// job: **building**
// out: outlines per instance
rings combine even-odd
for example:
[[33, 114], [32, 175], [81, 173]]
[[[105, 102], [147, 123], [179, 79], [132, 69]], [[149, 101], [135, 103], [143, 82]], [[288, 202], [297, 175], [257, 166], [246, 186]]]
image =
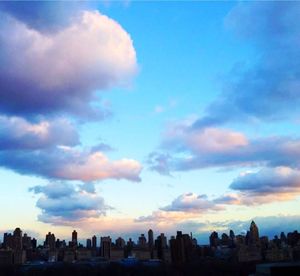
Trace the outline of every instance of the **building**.
[[148, 234], [148, 244], [149, 248], [153, 248], [154, 244], [154, 237], [152, 229], [149, 229]]
[[193, 250], [193, 246], [192, 237], [191, 237], [187, 234], [182, 234], [182, 232], [181, 231], [177, 231], [176, 239], [175, 237], [171, 237], [170, 243], [171, 259], [173, 263], [178, 264], [182, 264], [190, 261], [192, 257]]
[[138, 239], [138, 246], [142, 248], [146, 248], [147, 246], [147, 241], [144, 235], [145, 234], [141, 234], [141, 235]]
[[116, 239], [115, 242], [115, 247], [120, 249], [124, 249], [125, 245], [125, 240], [122, 238], [120, 237]]
[[72, 233], [72, 245], [75, 247], [77, 247], [78, 243], [78, 239], [76, 230], [75, 229]]
[[22, 242], [22, 232], [20, 228], [16, 228], [13, 233], [13, 249], [16, 250], [21, 250], [23, 249]]
[[250, 227], [249, 234], [248, 238], [250, 239], [248, 241], [249, 245], [253, 245], [258, 246], [260, 245], [259, 232], [258, 228], [255, 223], [256, 222], [252, 221]]
[[91, 239], [87, 239], [86, 242], [86, 248], [90, 249], [92, 247], [92, 243]]
[[110, 259], [111, 253], [111, 240], [110, 236], [106, 237], [101, 237], [101, 249], [100, 253], [101, 257], [103, 257], [107, 259]]
[[97, 237], [94, 235], [92, 238], [92, 248], [95, 249], [97, 248]]
[[49, 248], [50, 250], [54, 250], [56, 247], [55, 235], [53, 233], [49, 232], [48, 233], [45, 238], [44, 246]]

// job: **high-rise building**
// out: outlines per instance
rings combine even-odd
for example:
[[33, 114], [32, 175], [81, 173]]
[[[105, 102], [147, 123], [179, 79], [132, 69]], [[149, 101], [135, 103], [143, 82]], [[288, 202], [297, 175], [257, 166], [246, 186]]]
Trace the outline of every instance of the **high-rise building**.
[[115, 243], [116, 247], [121, 249], [125, 247], [125, 240], [122, 238], [120, 237], [116, 239]]
[[101, 237], [101, 256], [107, 259], [110, 259], [111, 251], [111, 240], [110, 236], [106, 237]]
[[147, 242], [144, 234], [140, 234], [142, 235], [138, 238], [138, 243], [139, 247], [145, 248], [146, 246], [147, 248]]
[[258, 228], [255, 223], [256, 222], [252, 221], [250, 226], [249, 237], [249, 245], [259, 245], [260, 242], [259, 237], [259, 233]]
[[193, 252], [193, 248], [192, 235], [184, 234], [183, 235], [181, 231], [177, 231], [176, 240], [173, 236], [170, 241], [171, 258], [173, 263], [180, 264], [190, 261]]
[[76, 247], [78, 244], [77, 237], [77, 233], [75, 229], [72, 233], [72, 245]]
[[97, 237], [94, 235], [92, 238], [92, 248], [95, 249], [97, 248]]
[[31, 249], [32, 247], [31, 241], [31, 237], [29, 237], [25, 232], [22, 238], [22, 243], [23, 249], [28, 250], [26, 249]]
[[48, 233], [46, 236], [45, 240], [44, 245], [52, 250], [55, 249], [56, 245], [56, 241], [55, 236], [53, 233], [49, 232]]
[[209, 238], [210, 242], [210, 246], [213, 247], [217, 247], [219, 244], [219, 240], [218, 233], [214, 231], [215, 232], [212, 232]]
[[37, 245], [37, 241], [34, 237], [31, 241], [32, 248], [35, 249], [36, 249]]
[[21, 250], [23, 249], [22, 242], [22, 232], [20, 228], [16, 228], [13, 233], [13, 249], [16, 250]]
[[91, 239], [87, 239], [86, 242], [86, 248], [90, 249], [92, 245]]
[[225, 233], [223, 233], [221, 237], [221, 245], [226, 246], [230, 246], [231, 244], [229, 236]]
[[164, 260], [165, 258], [165, 250], [167, 247], [167, 240], [163, 232], [162, 234], [161, 232], [160, 237], [159, 235], [155, 241], [155, 247], [157, 251], [157, 257], [160, 259]]
[[152, 248], [154, 245], [154, 238], [152, 229], [149, 229], [148, 234], [148, 244], [149, 248]]

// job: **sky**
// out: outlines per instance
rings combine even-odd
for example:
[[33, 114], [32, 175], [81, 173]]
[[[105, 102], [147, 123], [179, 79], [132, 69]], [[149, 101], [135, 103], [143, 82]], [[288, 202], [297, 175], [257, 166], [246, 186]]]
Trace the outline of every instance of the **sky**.
[[237, 235], [248, 229], [252, 218], [256, 221], [261, 235], [273, 236], [283, 231], [300, 230], [300, 138], [299, 134], [300, 118], [300, 2], [238, 2], [138, 1], [72, 2], [38, 1], [8, 2], [0, 2], [0, 176], [1, 182], [0, 205], [0, 234], [18, 227], [41, 240], [49, 230], [60, 238], [70, 239], [73, 228], [78, 231], [80, 240], [93, 235], [134, 238], [152, 228], [156, 236], [162, 232], [172, 236], [179, 230], [193, 233], [200, 243], [208, 243], [209, 233], [214, 230], [221, 232], [233, 229]]

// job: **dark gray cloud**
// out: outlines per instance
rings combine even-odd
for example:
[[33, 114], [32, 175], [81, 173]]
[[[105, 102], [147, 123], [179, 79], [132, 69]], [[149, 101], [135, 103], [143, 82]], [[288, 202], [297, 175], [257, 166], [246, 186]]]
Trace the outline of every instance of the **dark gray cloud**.
[[33, 123], [19, 117], [12, 117], [0, 116], [0, 151], [11, 150], [31, 150], [49, 148], [57, 145], [74, 146], [79, 144], [79, 136], [73, 124], [69, 121], [65, 119], [43, 120]]
[[270, 120], [287, 119], [299, 113], [298, 107], [300, 96], [300, 20], [300, 2], [281, 1], [267, 2], [254, 2], [240, 3], [230, 12], [225, 21], [226, 27], [236, 33], [237, 36], [252, 44], [257, 51], [257, 60], [253, 62], [255, 64], [248, 66], [241, 66], [232, 70], [224, 80], [222, 93], [206, 110], [206, 115], [195, 122], [194, 127], [199, 128], [215, 125], [219, 125], [231, 121], [241, 121], [257, 119], [262, 120]]
[[105, 215], [107, 210], [112, 209], [104, 203], [104, 199], [100, 196], [94, 193], [90, 193], [85, 190], [82, 190], [80, 186], [76, 186], [68, 183], [61, 182], [57, 183], [50, 183], [45, 186], [34, 186], [29, 190], [37, 194], [42, 194], [35, 205], [43, 211], [38, 217], [39, 220], [43, 222], [56, 224], [60, 221], [63, 224], [72, 221], [78, 221], [85, 219], [98, 217], [101, 215]]

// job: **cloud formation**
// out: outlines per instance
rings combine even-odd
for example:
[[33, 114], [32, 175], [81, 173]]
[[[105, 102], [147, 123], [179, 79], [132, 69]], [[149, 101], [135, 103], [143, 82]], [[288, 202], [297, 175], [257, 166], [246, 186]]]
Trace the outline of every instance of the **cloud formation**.
[[67, 3], [63, 1], [24, 1], [20, 2], [10, 1], [0, 1], [0, 10], [11, 15], [20, 21], [24, 22], [28, 27], [44, 32], [53, 32], [58, 30], [70, 24], [72, 18], [76, 17], [83, 10], [89, 9], [93, 6], [91, 2], [81, 1], [70, 1]]
[[171, 204], [160, 209], [164, 211], [168, 211], [193, 212], [197, 212], [198, 214], [201, 212], [205, 212], [209, 210], [221, 210], [222, 208], [218, 206], [212, 201], [208, 199], [207, 195], [199, 195], [192, 193], [187, 193], [181, 195], [175, 199], [173, 200]]
[[142, 167], [139, 162], [131, 159], [122, 159], [114, 161], [109, 160], [108, 157], [101, 152], [91, 152], [88, 150], [78, 150], [74, 148], [60, 146], [55, 148], [42, 150], [24, 151], [0, 151], [0, 162], [1, 166], [13, 170], [22, 174], [34, 175], [52, 179], [65, 180], [80, 180], [85, 182], [92, 181], [110, 179], [126, 179], [132, 181], [140, 181], [139, 175], [142, 169]]
[[231, 189], [239, 192], [240, 204], [247, 204], [245, 205], [268, 203], [268, 202], [290, 200], [300, 195], [300, 171], [286, 167], [278, 167], [274, 168], [264, 168], [256, 172], [247, 172], [242, 174], [234, 180], [230, 185]]
[[173, 224], [177, 223], [184, 222], [188, 219], [197, 218], [203, 214], [212, 211], [219, 211], [224, 210], [223, 202], [217, 204], [214, 199], [209, 199], [207, 195], [203, 194], [202, 195], [198, 195], [194, 193], [186, 193], [180, 195], [172, 201], [170, 205], [165, 206], [156, 211], [153, 211], [151, 215], [138, 217], [135, 221], [138, 222], [149, 222], [165, 224]]
[[49, 121], [47, 120], [42, 120], [36, 123], [32, 123], [20, 117], [14, 117], [0, 116], [0, 151], [15, 150], [19, 149], [24, 150], [31, 150], [49, 148], [57, 145], [74, 146], [79, 144], [79, 136], [73, 124], [69, 121], [65, 119], [57, 119]]
[[299, 48], [300, 40], [300, 4], [297, 2], [285, 2], [262, 2], [240, 3], [230, 11], [225, 21], [225, 26], [239, 37], [249, 43], [253, 45], [257, 52], [256, 56], [257, 58], [253, 65], [235, 65], [231, 72], [225, 78], [222, 91], [219, 97], [206, 108], [206, 115], [198, 119], [193, 127], [200, 128], [215, 125], [223, 124], [230, 121], [269, 120], [275, 120], [291, 118], [296, 114], [299, 115], [298, 109], [300, 92], [300, 52]]
[[[68, 5], [61, 3], [40, 2], [36, 3], [0, 3], [1, 26], [0, 31], [0, 158], [0, 166], [22, 174], [26, 174], [61, 180], [79, 180], [84, 182], [108, 179], [126, 179], [132, 181], [140, 181], [139, 175], [142, 168], [138, 161], [125, 158], [112, 162], [103, 152], [110, 151], [111, 147], [103, 143], [89, 149], [80, 148], [80, 143], [74, 119], [102, 118], [110, 114], [109, 110], [103, 109], [97, 101], [97, 91], [121, 85], [128, 85], [137, 71], [136, 53], [130, 36], [118, 23], [97, 11], [82, 10], [88, 4], [74, 3]], [[87, 192], [91, 188], [86, 186]]]
[[41, 114], [45, 115], [50, 114], [67, 113], [82, 117], [93, 116], [104, 117], [108, 115], [108, 111], [91, 105], [95, 97], [95, 91], [105, 89], [119, 85], [127, 85], [137, 71], [136, 53], [130, 36], [118, 23], [97, 11], [82, 11], [78, 16], [74, 17], [69, 25], [54, 32], [45, 34], [37, 29], [32, 28], [8, 14], [1, 13], [0, 44], [1, 49], [0, 54], [1, 63], [0, 68], [0, 112], [15, 115], [28, 117]]
[[286, 166], [294, 168], [300, 168], [300, 163], [299, 161], [300, 153], [299, 149], [300, 141], [299, 137], [271, 136], [267, 137], [249, 138], [242, 133], [227, 129], [213, 127], [197, 129], [193, 129], [193, 121], [191, 122], [180, 122], [173, 125], [167, 130], [165, 134], [159, 150], [151, 153], [148, 157], [148, 163], [151, 169], [163, 174], [169, 174], [173, 171], [184, 171], [211, 167], [222, 168], [248, 166], [260, 167], [265, 166], [271, 167]]
[[50, 183], [45, 186], [34, 186], [29, 190], [37, 194], [42, 194], [35, 205], [43, 211], [38, 217], [39, 220], [43, 222], [57, 224], [58, 221], [74, 222], [74, 221], [87, 219], [92, 217], [96, 218], [101, 215], [105, 215], [107, 210], [112, 209], [104, 203], [104, 199], [95, 193], [90, 193], [85, 190], [83, 190], [78, 186], [67, 183], [63, 183], [61, 182], [57, 183]]

